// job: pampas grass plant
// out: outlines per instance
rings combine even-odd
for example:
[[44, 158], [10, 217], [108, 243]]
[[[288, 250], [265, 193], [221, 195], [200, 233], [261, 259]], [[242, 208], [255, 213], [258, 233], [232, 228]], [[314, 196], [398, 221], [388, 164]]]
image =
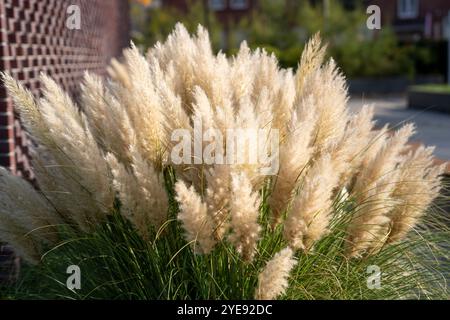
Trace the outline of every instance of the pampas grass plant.
[[[367, 107], [352, 115], [347, 108], [347, 89], [345, 79], [333, 61], [324, 62], [325, 49], [317, 34], [307, 45], [301, 57], [297, 71], [280, 69], [275, 57], [262, 50], [251, 51], [244, 41], [237, 55], [230, 58], [212, 52], [207, 32], [201, 26], [194, 37], [179, 23], [165, 42], [156, 44], [144, 57], [133, 45], [125, 51], [123, 61], [112, 61], [108, 80], [87, 73], [81, 88], [81, 101], [78, 106], [50, 77], [42, 75], [43, 97], [36, 99], [18, 82], [5, 73], [3, 79], [33, 143], [32, 161], [37, 188], [1, 169], [0, 174], [0, 239], [11, 243], [27, 263], [21, 279], [14, 287], [5, 289], [8, 297], [27, 298], [110, 299], [379, 299], [432, 298], [447, 299], [448, 258], [445, 251], [449, 236], [444, 214], [433, 204], [443, 186], [441, 179], [445, 166], [435, 166], [430, 147], [411, 150], [408, 141], [415, 129], [410, 123], [391, 134], [386, 128], [374, 129], [373, 108]], [[260, 163], [218, 164], [192, 160], [192, 164], [172, 163], [171, 152], [176, 146], [170, 136], [177, 128], [193, 133], [195, 119], [201, 119], [205, 130], [213, 127], [224, 134], [229, 129], [249, 128], [280, 132], [280, 147], [272, 153], [280, 159], [279, 168], [275, 175], [262, 175]], [[82, 289], [73, 291], [66, 287], [66, 267], [77, 264], [82, 270]], [[381, 288], [373, 289], [368, 284], [367, 267], [376, 265], [382, 271]]]

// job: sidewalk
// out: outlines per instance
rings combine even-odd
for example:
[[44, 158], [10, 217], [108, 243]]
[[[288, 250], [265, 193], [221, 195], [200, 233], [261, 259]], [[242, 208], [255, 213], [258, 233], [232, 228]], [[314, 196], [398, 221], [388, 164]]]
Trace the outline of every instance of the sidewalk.
[[391, 128], [401, 123], [412, 122], [416, 123], [417, 132], [413, 138], [413, 142], [417, 143], [422, 143], [428, 146], [436, 146], [435, 153], [436, 157], [444, 161], [450, 161], [450, 115], [436, 112], [407, 109], [407, 102], [405, 96], [381, 96], [376, 98], [370, 98], [352, 97], [349, 103], [349, 107], [352, 112], [356, 112], [365, 104], [373, 104], [375, 107], [375, 118], [377, 121], [377, 126], [382, 126], [389, 122]]

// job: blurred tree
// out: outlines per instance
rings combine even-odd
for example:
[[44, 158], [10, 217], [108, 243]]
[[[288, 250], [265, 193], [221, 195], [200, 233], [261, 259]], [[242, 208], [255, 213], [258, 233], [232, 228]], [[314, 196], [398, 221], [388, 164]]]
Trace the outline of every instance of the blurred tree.
[[[224, 26], [219, 22], [215, 14], [208, 9], [208, 0], [191, 0], [185, 11], [169, 6], [144, 11], [141, 5], [135, 3], [132, 13], [135, 21], [141, 21], [136, 28], [139, 32], [134, 34], [134, 41], [144, 47], [152, 46], [156, 41], [162, 41], [170, 32], [177, 21], [182, 21], [192, 33], [199, 23], [208, 27], [215, 51], [223, 50], [230, 54], [236, 53], [241, 41], [245, 39], [251, 48], [262, 47], [276, 55], [283, 67], [296, 67], [305, 41], [319, 30], [330, 48], [329, 52], [348, 77], [372, 76], [370, 77], [401, 75], [413, 76], [416, 68], [420, 71], [436, 69], [429, 65], [435, 62], [433, 50], [426, 46], [417, 48], [400, 44], [392, 30], [387, 26], [383, 26], [382, 30], [369, 30], [366, 26], [367, 14], [359, 1], [290, 0], [257, 0], [252, 13], [237, 22], [230, 20]], [[149, 4], [148, 0], [135, 0]]]
[[361, 6], [352, 2], [353, 10], [346, 9], [339, 1], [315, 1], [313, 5], [310, 0], [259, 0], [259, 5], [250, 17], [242, 21], [239, 28], [247, 31], [247, 39], [251, 47], [263, 46], [268, 51], [272, 52], [278, 56], [281, 65], [285, 67], [296, 67], [302, 48], [302, 43], [319, 30], [330, 48], [329, 53], [349, 77], [363, 76], [404, 75], [412, 76], [414, 70], [414, 62], [408, 58], [409, 50], [400, 46], [394, 34], [387, 26], [380, 31], [372, 31], [367, 29], [366, 24], [367, 15]]
[[187, 6], [187, 11], [185, 12], [175, 7], [163, 6], [159, 8], [148, 9], [142, 8], [142, 2], [153, 2], [150, 0], [138, 0], [140, 3], [132, 3], [131, 13], [134, 21], [138, 21], [135, 26], [135, 31], [133, 35], [133, 40], [139, 45], [145, 48], [151, 47], [158, 41], [163, 41], [170, 33], [177, 22], [182, 22], [190, 32], [195, 32], [199, 24], [207, 26], [210, 34], [212, 45], [216, 48], [221, 46], [222, 39], [221, 28], [214, 14], [207, 9], [205, 1], [201, 0], [190, 0]]

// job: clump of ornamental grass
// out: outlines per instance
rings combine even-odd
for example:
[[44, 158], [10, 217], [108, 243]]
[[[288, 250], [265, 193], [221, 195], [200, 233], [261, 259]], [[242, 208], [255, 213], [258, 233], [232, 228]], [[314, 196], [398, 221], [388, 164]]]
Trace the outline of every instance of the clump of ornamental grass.
[[[275, 57], [259, 49], [252, 52], [244, 41], [238, 53], [229, 59], [223, 53], [213, 54], [207, 33], [201, 26], [192, 38], [180, 23], [164, 43], [158, 43], [143, 57], [135, 46], [124, 51], [123, 62], [112, 61], [108, 80], [86, 72], [79, 106], [49, 77], [42, 75], [43, 95], [39, 100], [6, 73], [2, 77], [33, 143], [32, 160], [36, 187], [0, 168], [0, 239], [11, 243], [27, 263], [20, 282], [6, 291], [9, 297], [31, 298], [126, 299], [359, 299], [447, 298], [448, 236], [445, 215], [435, 203], [443, 186], [444, 165], [435, 165], [431, 148], [411, 149], [408, 143], [415, 126], [408, 124], [394, 131], [374, 128], [373, 107], [364, 107], [359, 113], [351, 114], [347, 108], [347, 90], [345, 78], [332, 60], [324, 62], [326, 49], [317, 35], [306, 45], [297, 70], [280, 69]], [[278, 148], [269, 148], [269, 155], [280, 162], [274, 174], [264, 174], [263, 163], [251, 161], [224, 163], [217, 156], [229, 157], [225, 134], [230, 130], [244, 128], [265, 134], [278, 133]], [[184, 149], [182, 156], [188, 163], [174, 161], [174, 150], [181, 150], [172, 135], [180, 130], [190, 135], [185, 144], [206, 146], [217, 161], [203, 161]], [[66, 268], [77, 264], [82, 271], [81, 289], [68, 289]], [[200, 142], [193, 139], [196, 122], [200, 119], [204, 132], [213, 128], [222, 134]], [[248, 143], [240, 146], [244, 155], [249, 156], [256, 145]], [[382, 273], [377, 278], [370, 270], [377, 270]]]

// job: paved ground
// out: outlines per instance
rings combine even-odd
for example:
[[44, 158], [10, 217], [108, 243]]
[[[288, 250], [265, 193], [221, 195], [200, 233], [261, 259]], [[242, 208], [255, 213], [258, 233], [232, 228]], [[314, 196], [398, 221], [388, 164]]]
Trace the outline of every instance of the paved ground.
[[405, 96], [385, 96], [387, 97], [371, 98], [352, 97], [349, 104], [352, 111], [357, 111], [365, 104], [374, 104], [375, 108], [375, 117], [377, 120], [377, 126], [381, 126], [387, 123], [394, 126], [400, 123], [413, 122], [416, 124], [417, 132], [413, 139], [416, 142], [420, 142], [426, 145], [432, 145], [436, 146], [435, 156], [445, 161], [450, 161], [450, 115], [431, 111], [411, 110], [406, 107], [407, 104]]

